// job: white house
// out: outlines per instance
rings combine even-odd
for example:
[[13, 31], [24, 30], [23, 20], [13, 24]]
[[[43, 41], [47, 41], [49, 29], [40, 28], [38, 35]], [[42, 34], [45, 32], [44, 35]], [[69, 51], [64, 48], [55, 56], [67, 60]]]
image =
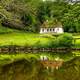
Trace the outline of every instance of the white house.
[[44, 22], [40, 29], [40, 33], [64, 33], [64, 31], [63, 27], [60, 22], [56, 23], [57, 24], [49, 25], [47, 20], [46, 22]]

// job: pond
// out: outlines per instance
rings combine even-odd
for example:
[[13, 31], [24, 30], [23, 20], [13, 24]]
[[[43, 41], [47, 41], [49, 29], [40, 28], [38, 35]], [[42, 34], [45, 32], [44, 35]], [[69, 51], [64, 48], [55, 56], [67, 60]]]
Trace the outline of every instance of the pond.
[[[62, 53], [34, 53], [36, 54], [32, 53], [27, 53], [29, 54], [22, 53], [18, 53], [20, 54], [1, 54], [0, 57], [0, 79], [3, 80], [80, 80], [80, 56], [75, 56], [71, 53], [64, 53], [66, 54]], [[59, 68], [54, 68], [55, 63], [56, 64], [58, 64], [60, 63], [55, 61], [61, 61], [59, 60], [63, 60], [63, 62], [60, 66]], [[44, 61], [47, 61], [45, 63], [49, 62], [47, 63], [50, 65], [46, 65], [44, 66]], [[44, 60], [43, 59], [44, 56]]]

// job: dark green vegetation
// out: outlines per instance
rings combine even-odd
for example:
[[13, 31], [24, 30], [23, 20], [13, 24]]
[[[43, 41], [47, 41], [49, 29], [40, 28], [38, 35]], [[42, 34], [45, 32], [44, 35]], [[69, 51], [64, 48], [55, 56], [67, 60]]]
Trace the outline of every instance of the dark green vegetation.
[[59, 0], [55, 2], [48, 1], [44, 2], [41, 0], [0, 0], [0, 25], [2, 26], [18, 29], [31, 32], [38, 32], [40, 27], [44, 21], [45, 22], [47, 20], [49, 20], [55, 22], [56, 22], [56, 20], [60, 21], [64, 27], [64, 31], [67, 32], [78, 32], [76, 33], [80, 32], [80, 26], [79, 28], [80, 24], [80, 4], [76, 3], [72, 5], [71, 4], [67, 4], [69, 3], [64, 1], [66, 0], [60, 0], [59, 2]]
[[70, 34], [66, 34], [68, 33], [61, 35], [56, 38], [55, 41], [54, 43], [53, 41], [52, 48], [53, 46], [58, 47], [68, 47], [68, 48], [72, 47], [73, 43], [72, 44], [73, 38], [74, 37]]
[[[3, 59], [0, 59], [1, 63], [2, 62], [7, 64], [0, 64], [0, 79], [3, 80], [80, 80], [80, 57], [76, 57], [72, 59], [71, 59], [68, 61], [64, 62], [64, 63], [60, 69], [59, 68], [58, 70], [54, 69], [53, 72], [50, 70], [45, 69], [43, 66], [39, 61], [39, 60], [37, 62], [37, 58], [38, 60], [39, 58], [39, 56], [35, 54], [36, 55], [31, 54], [33, 55], [27, 55], [27, 58], [24, 54], [23, 56], [17, 55], [19, 56], [15, 55], [7, 55], [5, 56], [6, 55], [3, 56], [2, 54], [1, 58]], [[6, 62], [4, 62], [5, 60], [6, 58]], [[12, 56], [12, 60], [11, 58]], [[14, 60], [15, 58], [15, 62]]]

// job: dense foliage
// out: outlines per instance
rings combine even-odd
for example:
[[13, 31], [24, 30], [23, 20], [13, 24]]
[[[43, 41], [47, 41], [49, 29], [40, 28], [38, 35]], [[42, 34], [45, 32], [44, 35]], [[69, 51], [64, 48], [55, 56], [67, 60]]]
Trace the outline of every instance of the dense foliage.
[[66, 33], [62, 35], [57, 38], [54, 43], [56, 44], [53, 46], [60, 47], [68, 47], [68, 48], [72, 46], [73, 45], [72, 41], [73, 43], [73, 38], [71, 34], [68, 34]]
[[39, 28], [44, 21], [48, 19], [49, 20], [57, 19], [57, 20], [62, 22], [64, 29], [65, 32], [80, 32], [80, 26], [79, 28], [80, 22], [80, 4], [76, 3], [72, 5], [67, 2], [64, 1], [66, 0], [57, 0], [56, 2], [48, 1], [44, 1], [44, 2], [41, 0], [0, 0], [0, 24], [1, 24], [6, 27], [14, 28], [28, 31], [35, 32], [39, 30]]

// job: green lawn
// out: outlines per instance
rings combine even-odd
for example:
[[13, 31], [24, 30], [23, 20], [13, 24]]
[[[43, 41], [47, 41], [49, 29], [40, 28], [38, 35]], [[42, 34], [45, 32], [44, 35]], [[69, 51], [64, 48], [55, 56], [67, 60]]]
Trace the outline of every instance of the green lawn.
[[9, 27], [5, 27], [0, 24], [0, 34], [5, 34], [15, 32], [19, 30], [8, 28]]
[[38, 42], [39, 42], [44, 45], [48, 44], [51, 40], [52, 39], [51, 36], [47, 35], [42, 35], [34, 33], [30, 33], [18, 32], [13, 32], [11, 33], [7, 34], [9, 33], [5, 34], [0, 34], [0, 46], [7, 45], [18, 45], [22, 46], [27, 45], [31, 45], [31, 46], [37, 43]]
[[45, 45], [49, 43], [53, 37], [51, 36], [53, 35], [45, 34], [43, 35], [42, 33], [42, 35], [38, 33], [28, 33], [23, 31], [15, 30], [17, 29], [12, 29], [5, 27], [3, 27], [0, 23], [0, 46], [9, 45], [18, 45], [23, 46], [27, 45], [30, 46], [34, 46], [34, 44], [36, 44], [40, 42], [40, 44]]
[[80, 48], [80, 38], [79, 40], [80, 36], [80, 35], [75, 35], [77, 36], [72, 36], [76, 39], [75, 42], [75, 46], [73, 47], [78, 48], [76, 47]]

